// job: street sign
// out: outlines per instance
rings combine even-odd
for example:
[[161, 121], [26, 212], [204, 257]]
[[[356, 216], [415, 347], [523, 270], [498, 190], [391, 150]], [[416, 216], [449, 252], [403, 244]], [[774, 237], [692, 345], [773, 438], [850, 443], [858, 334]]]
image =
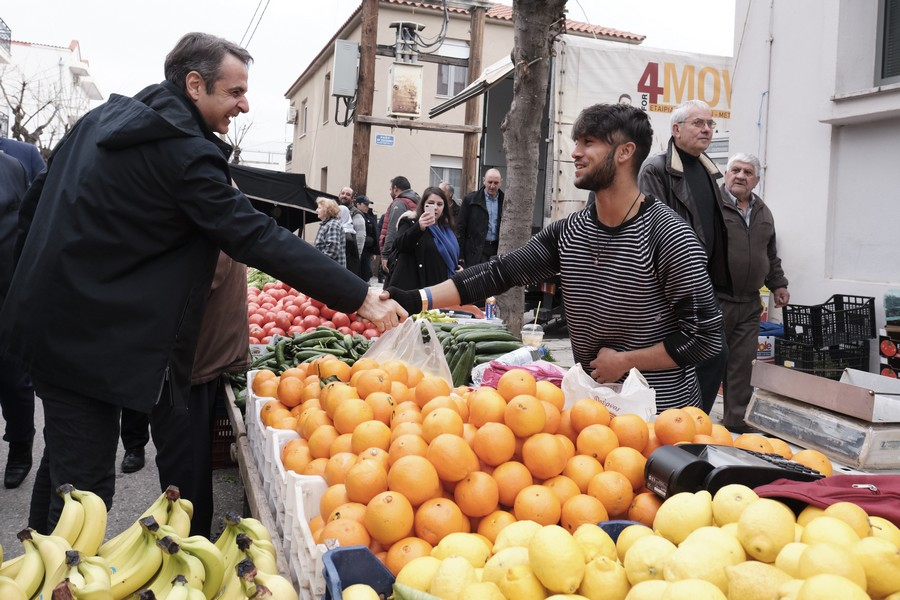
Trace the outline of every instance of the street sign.
[[380, 146], [386, 146], [393, 147], [395, 139], [394, 135], [380, 134], [376, 134], [375, 143]]

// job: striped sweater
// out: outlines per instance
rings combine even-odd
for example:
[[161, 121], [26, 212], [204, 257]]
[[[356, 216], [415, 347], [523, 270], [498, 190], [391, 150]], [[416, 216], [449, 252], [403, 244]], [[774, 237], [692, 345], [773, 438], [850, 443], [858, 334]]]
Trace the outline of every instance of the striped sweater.
[[453, 276], [464, 304], [514, 287], [540, 282], [560, 273], [566, 317], [575, 358], [589, 374], [590, 363], [604, 347], [620, 351], [642, 349], [661, 342], [679, 367], [642, 373], [655, 390], [658, 410], [689, 405], [700, 406], [700, 394], [693, 365], [718, 353], [721, 349], [722, 318], [706, 269], [706, 255], [690, 227], [667, 206], [651, 197], [643, 202], [637, 215], [620, 227], [607, 227], [598, 221], [592, 206], [543, 228], [524, 246], [495, 260], [465, 270]]

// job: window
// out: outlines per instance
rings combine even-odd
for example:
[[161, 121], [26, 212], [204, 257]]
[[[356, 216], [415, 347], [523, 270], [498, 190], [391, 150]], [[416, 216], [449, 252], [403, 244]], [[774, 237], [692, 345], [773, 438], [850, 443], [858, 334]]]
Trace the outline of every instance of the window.
[[320, 171], [320, 191], [327, 191], [328, 181], [328, 167], [322, 167]]
[[331, 88], [331, 73], [326, 73], [323, 89], [323, 110], [322, 123], [328, 123], [330, 110], [329, 104]]
[[300, 128], [301, 136], [308, 134], [308, 100], [304, 99], [301, 104], [300, 114], [301, 124]]
[[900, 83], [900, 0], [882, 0], [879, 15], [878, 40], [877, 49], [878, 55], [876, 76], [879, 84]]
[[[467, 80], [467, 68], [462, 66], [443, 64], [439, 64], [438, 67], [436, 95], [442, 97], [453, 97], [465, 88]], [[442, 44], [436, 54], [451, 58], [469, 58], [469, 47], [467, 41], [447, 39]]]
[[429, 186], [436, 186], [442, 182], [446, 182], [454, 187], [456, 196], [460, 197], [462, 181], [462, 159], [458, 157], [432, 155], [430, 167]]

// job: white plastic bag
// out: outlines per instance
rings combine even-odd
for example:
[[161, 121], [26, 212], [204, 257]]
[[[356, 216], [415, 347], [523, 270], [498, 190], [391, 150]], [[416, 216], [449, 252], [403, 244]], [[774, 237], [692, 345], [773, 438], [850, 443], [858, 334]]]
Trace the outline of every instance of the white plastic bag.
[[636, 368], [632, 368], [623, 384], [599, 384], [586, 373], [580, 364], [576, 364], [568, 370], [563, 378], [561, 388], [565, 397], [565, 408], [569, 408], [579, 399], [589, 397], [601, 402], [612, 415], [623, 414], [635, 414], [648, 422], [655, 421], [656, 415], [655, 389], [650, 388], [645, 378]]
[[[419, 321], [409, 318], [403, 323], [380, 336], [364, 354], [364, 358], [371, 358], [380, 363], [395, 359], [417, 367], [422, 370], [425, 374], [439, 376], [452, 383], [452, 375], [439, 341], [433, 327], [430, 322], [426, 320]], [[427, 344], [423, 342], [420, 323], [424, 323], [430, 340]]]

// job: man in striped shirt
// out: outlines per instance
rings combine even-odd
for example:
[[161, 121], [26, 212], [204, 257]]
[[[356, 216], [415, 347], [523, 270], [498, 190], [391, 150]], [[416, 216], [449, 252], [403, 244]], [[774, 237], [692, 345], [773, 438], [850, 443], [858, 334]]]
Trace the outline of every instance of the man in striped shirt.
[[693, 365], [721, 352], [722, 317], [706, 269], [706, 255], [690, 227], [662, 202], [639, 191], [636, 175], [651, 147], [652, 129], [646, 114], [632, 106], [618, 105], [595, 105], [584, 110], [573, 127], [575, 178], [576, 187], [595, 191], [596, 203], [543, 229], [524, 246], [493, 261], [465, 269], [439, 285], [418, 292], [388, 288], [387, 293], [409, 310], [462, 304], [560, 274], [566, 314], [575, 359], [600, 383], [621, 382], [632, 367], [639, 369], [656, 391], [657, 410], [689, 405], [700, 406], [700, 393]]

